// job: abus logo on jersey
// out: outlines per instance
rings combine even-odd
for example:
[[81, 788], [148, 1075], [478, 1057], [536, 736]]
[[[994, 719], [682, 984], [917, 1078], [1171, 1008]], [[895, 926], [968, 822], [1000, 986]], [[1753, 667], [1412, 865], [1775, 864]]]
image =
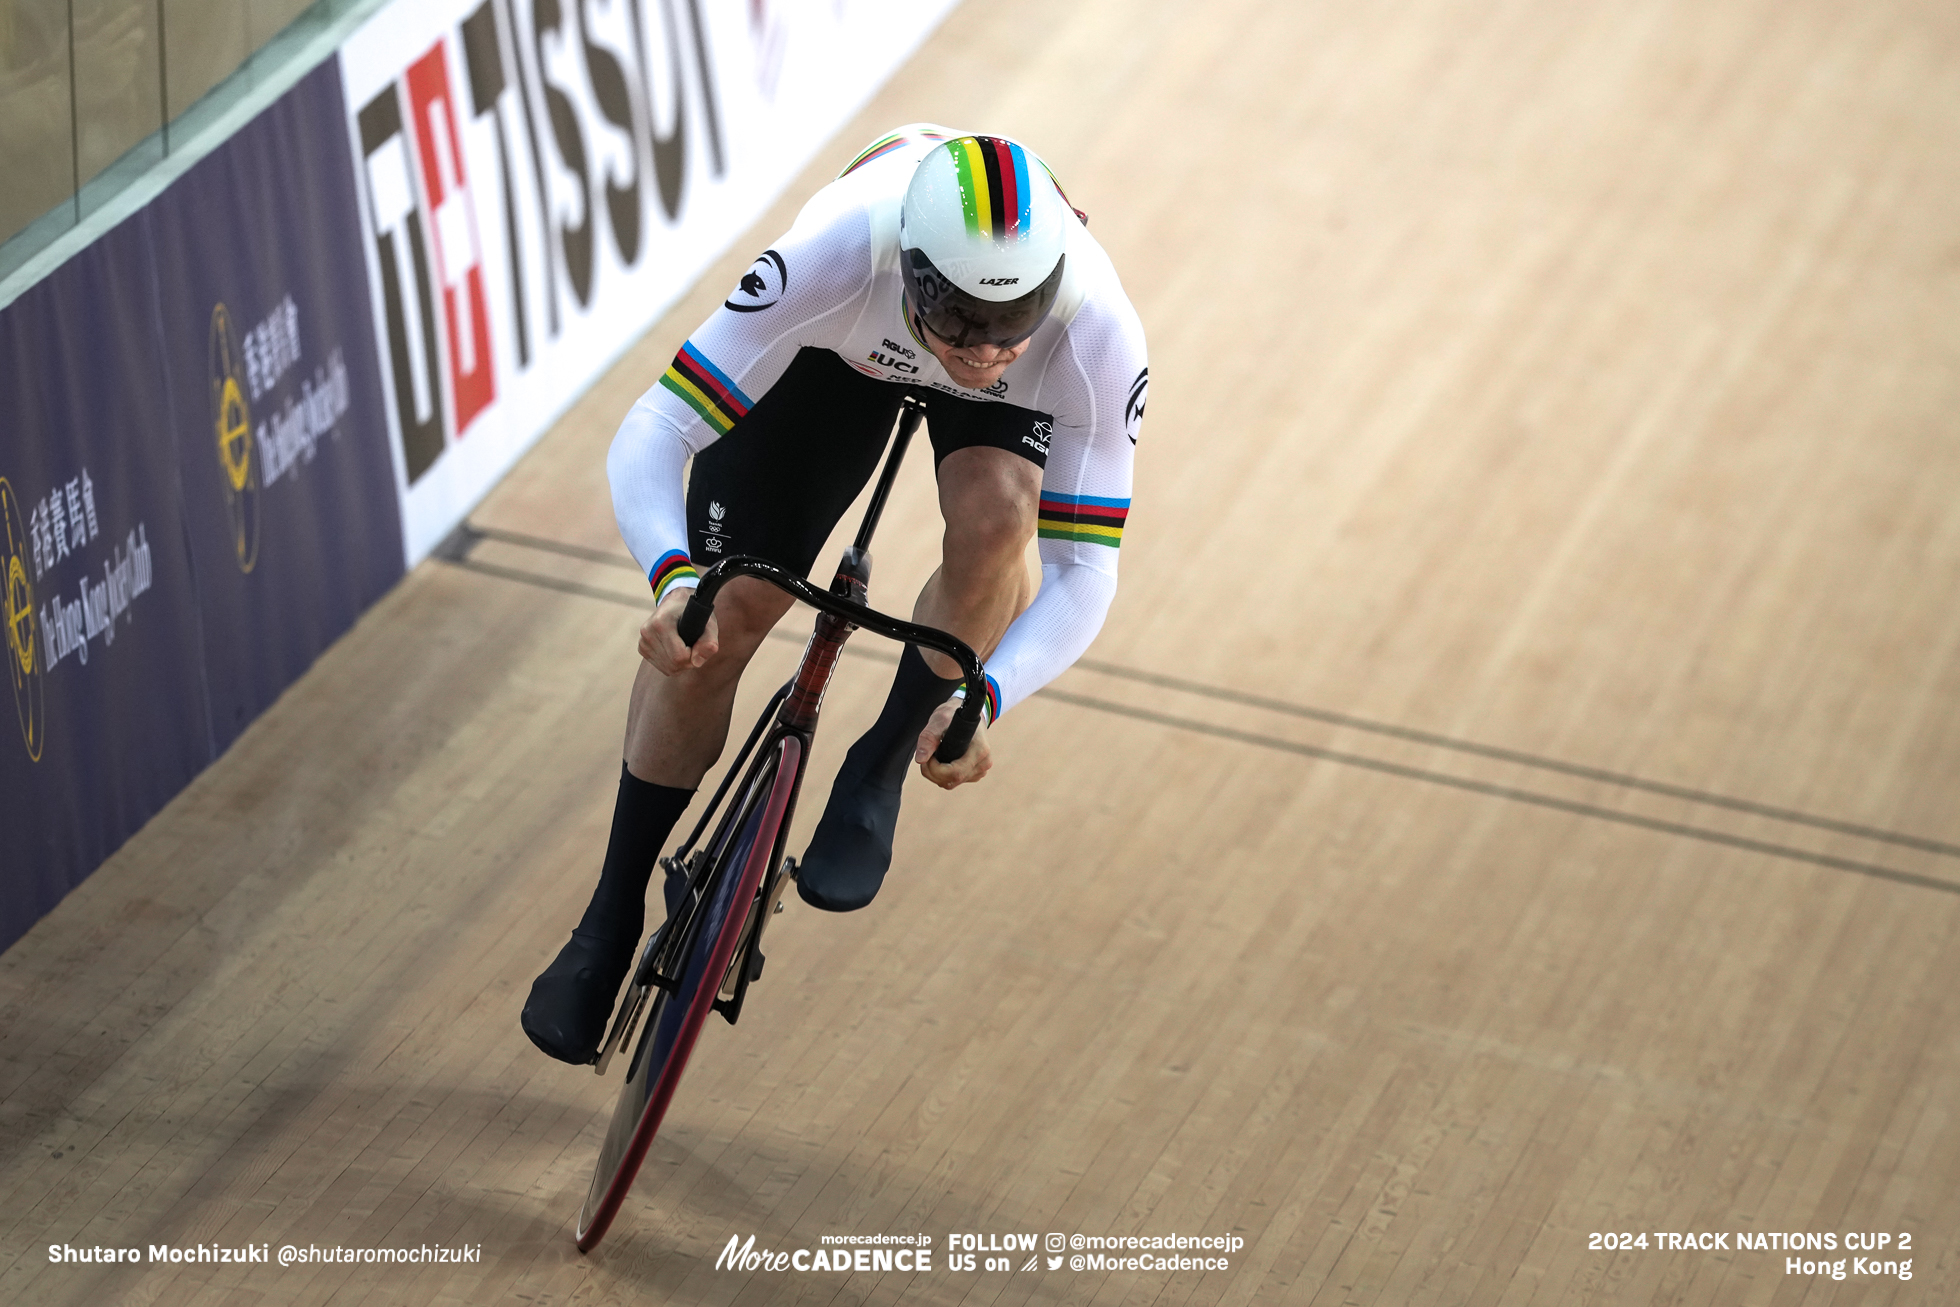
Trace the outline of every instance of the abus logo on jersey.
[[[370, 258], [407, 482], [413, 485], [557, 345], [585, 351], [610, 319], [641, 321], [633, 278], [647, 268], [655, 204], [670, 223], [683, 214], [692, 154], [704, 143], [713, 178], [726, 172], [715, 81], [698, 0], [602, 0], [571, 6], [560, 0], [434, 0], [432, 4], [384, 6], [342, 47], [341, 59], [366, 201]], [[565, 340], [570, 329], [589, 320], [593, 327]]]
[[781, 298], [787, 287], [787, 269], [785, 261], [777, 251], [768, 249], [754, 261], [724, 305], [728, 309], [739, 312], [754, 312], [773, 307]]

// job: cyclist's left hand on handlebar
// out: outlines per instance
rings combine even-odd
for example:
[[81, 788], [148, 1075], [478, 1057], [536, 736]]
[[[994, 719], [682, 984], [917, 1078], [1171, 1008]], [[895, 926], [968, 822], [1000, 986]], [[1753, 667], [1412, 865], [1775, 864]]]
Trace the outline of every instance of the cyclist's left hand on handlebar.
[[718, 652], [718, 625], [711, 614], [702, 637], [691, 647], [682, 643], [675, 629], [693, 591], [692, 587], [677, 587], [670, 590], [642, 626], [639, 639], [639, 655], [664, 675], [671, 675], [702, 666]]
[[921, 734], [915, 754], [915, 760], [928, 780], [946, 790], [983, 778], [992, 767], [984, 715], [976, 727], [971, 743], [963, 756], [952, 764], [941, 764], [932, 756], [951, 723], [959, 702], [952, 699], [936, 709]]

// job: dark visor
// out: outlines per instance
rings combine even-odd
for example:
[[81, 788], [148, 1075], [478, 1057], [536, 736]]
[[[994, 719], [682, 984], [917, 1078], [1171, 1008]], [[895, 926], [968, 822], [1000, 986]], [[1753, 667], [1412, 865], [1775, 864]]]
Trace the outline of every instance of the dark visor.
[[1007, 348], [1027, 338], [1040, 326], [1055, 301], [1063, 273], [1065, 254], [1037, 288], [1015, 299], [995, 302], [974, 297], [943, 276], [920, 249], [902, 250], [901, 257], [910, 303], [924, 325], [936, 336], [956, 348], [985, 343]]

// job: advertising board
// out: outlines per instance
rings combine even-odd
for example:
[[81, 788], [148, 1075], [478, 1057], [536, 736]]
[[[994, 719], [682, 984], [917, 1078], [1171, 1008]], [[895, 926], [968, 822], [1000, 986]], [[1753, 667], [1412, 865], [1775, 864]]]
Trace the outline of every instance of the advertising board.
[[754, 219], [952, 6], [949, 0], [904, 4], [729, 4], [695, 0], [434, 0], [387, 7], [351, 36], [341, 51], [351, 146], [361, 189], [375, 334], [382, 345], [409, 562], [422, 558], [601, 370], [657, 318]]

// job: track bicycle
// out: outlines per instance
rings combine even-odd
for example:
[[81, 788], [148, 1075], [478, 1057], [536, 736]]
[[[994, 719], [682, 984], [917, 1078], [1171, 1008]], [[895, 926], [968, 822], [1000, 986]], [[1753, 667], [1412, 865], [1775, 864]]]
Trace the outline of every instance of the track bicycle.
[[984, 672], [974, 651], [950, 634], [876, 612], [865, 605], [870, 573], [870, 542], [908, 445], [925, 412], [920, 398], [908, 396], [864, 519], [827, 592], [771, 562], [748, 556], [727, 557], [706, 571], [683, 613], [677, 633], [690, 646], [701, 636], [720, 588], [735, 576], [755, 576], [819, 611], [796, 676], [773, 695], [686, 841], [659, 864], [673, 882], [685, 877], [686, 885], [641, 951], [627, 994], [593, 1063], [602, 1075], [619, 1050], [631, 1046], [626, 1074], [579, 1220], [576, 1246], [587, 1253], [600, 1242], [630, 1189], [710, 1011], [736, 1022], [751, 984], [763, 973], [761, 937], [796, 869], [784, 851], [824, 694], [845, 640], [858, 627], [947, 655], [959, 665], [967, 693], [934, 757], [945, 764], [966, 752], [985, 700]]

